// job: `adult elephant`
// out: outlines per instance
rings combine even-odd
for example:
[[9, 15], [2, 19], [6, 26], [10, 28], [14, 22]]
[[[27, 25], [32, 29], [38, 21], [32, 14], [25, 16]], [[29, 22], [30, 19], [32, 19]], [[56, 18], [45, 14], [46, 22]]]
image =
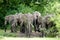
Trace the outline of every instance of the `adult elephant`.
[[21, 30], [25, 30], [24, 33], [25, 33], [27, 34], [25, 35], [30, 37], [32, 30], [32, 25], [33, 17], [32, 19], [33, 15], [29, 13], [27, 14], [21, 14], [21, 16], [19, 15], [18, 21], [20, 25], [20, 31], [21, 32], [24, 32], [22, 31]]
[[[20, 25], [20, 32], [25, 33], [27, 34], [28, 33], [28, 35], [30, 36], [31, 33], [32, 32], [32, 24], [34, 26], [34, 30], [36, 32], [37, 31], [40, 32], [39, 28], [38, 17], [40, 17], [40, 19], [41, 19], [41, 14], [38, 12], [37, 11], [33, 12], [32, 14], [28, 13], [27, 14], [19, 14], [19, 16], [18, 16], [19, 18], [18, 18], [18, 23]], [[29, 26], [29, 25], [31, 25]], [[40, 21], [41, 21], [41, 20]], [[41, 23], [41, 22], [40, 22]], [[41, 25], [41, 24], [40, 25]]]
[[6, 25], [9, 24], [11, 25], [11, 32], [16, 32], [17, 21], [17, 17], [18, 18], [16, 14], [15, 15], [11, 15], [5, 16], [5, 24], [4, 23], [5, 27], [3, 28], [5, 28], [5, 32], [6, 32], [7, 26]]
[[25, 24], [21, 22], [24, 20], [22, 20], [22, 16], [25, 17], [23, 15], [25, 14], [19, 13], [18, 15], [17, 24], [18, 24], [20, 28], [20, 32], [23, 33], [25, 33]]
[[[40, 30], [37, 28], [40, 28], [36, 25], [38, 25], [37, 20], [37, 19], [40, 15], [41, 18], [41, 13], [40, 13], [37, 11], [33, 12], [32, 14], [28, 13], [29, 14], [25, 14], [23, 15], [27, 16], [29, 16], [27, 15], [31, 16], [31, 18], [29, 17], [26, 19], [32, 19], [34, 21], [29, 20], [33, 23], [32, 25], [34, 26], [34, 30], [35, 32]], [[20, 17], [24, 14], [22, 14], [20, 14], [18, 19], [20, 24], [21, 24], [21, 21], [22, 17]], [[24, 27], [21, 27], [21, 28], [20, 32], [24, 33], [25, 31], [24, 32]], [[22, 26], [25, 26], [23, 22]], [[25, 16], [23, 16], [23, 17], [24, 17]], [[23, 30], [22, 31], [22, 29], [23, 29]]]
[[52, 22], [50, 19], [51, 17], [55, 17], [54, 16], [53, 14], [49, 14], [43, 17], [44, 16], [38, 16], [34, 21], [35, 26], [34, 24], [35, 31], [41, 32], [43, 34], [40, 36], [44, 37], [46, 34], [45, 35], [45, 30], [50, 28], [56, 25], [53, 20]]
[[50, 19], [51, 17], [55, 17], [54, 16], [53, 14], [49, 14], [47, 15], [43, 17], [42, 17], [42, 21], [39, 20], [41, 19], [39, 16], [38, 19], [38, 23], [40, 24], [41, 21], [41, 27], [40, 25], [39, 28], [40, 29], [42, 33], [42, 37], [46, 36], [46, 35], [45, 31], [50, 28], [56, 25], [53, 20], [52, 22]]
[[37, 11], [36, 11], [32, 13], [33, 15], [33, 21], [34, 29], [35, 33], [36, 31], [40, 32], [39, 28], [38, 24], [39, 26], [38, 21], [38, 17], [41, 17], [41, 13], [40, 13]]
[[45, 28], [48, 29], [56, 25], [53, 20], [52, 22], [50, 19], [56, 15], [52, 14], [49, 14], [45, 16], [44, 15], [44, 20]]

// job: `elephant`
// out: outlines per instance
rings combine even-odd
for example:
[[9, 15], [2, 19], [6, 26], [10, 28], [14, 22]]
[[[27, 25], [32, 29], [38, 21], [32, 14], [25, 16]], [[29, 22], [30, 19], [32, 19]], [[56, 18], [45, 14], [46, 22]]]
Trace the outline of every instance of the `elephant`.
[[52, 22], [50, 19], [56, 15], [52, 14], [49, 14], [45, 16], [44, 15], [44, 20], [45, 28], [48, 29], [51, 27], [56, 25], [53, 20]]
[[20, 13], [18, 14], [17, 25], [19, 25], [20, 29], [19, 27], [21, 33], [25, 33], [25, 24], [21, 22], [23, 21], [22, 18], [23, 15], [25, 15], [21, 13], [20, 15]]
[[[28, 13], [26, 14], [26, 13], [24, 14], [21, 13], [21, 14], [18, 14], [18, 25], [20, 25], [21, 27], [20, 27], [20, 32], [24, 33], [25, 32], [25, 29], [24, 29], [25, 27], [22, 27], [22, 26], [25, 26], [25, 24], [23, 23], [22, 22], [24, 18], [23, 17], [24, 17], [23, 15], [27, 16], [26, 18], [27, 18], [27, 20], [30, 19], [31, 23], [34, 26], [34, 31], [36, 32], [36, 31], [39, 31], [37, 28], [40, 28], [37, 26], [37, 19], [38, 17], [41, 16], [41, 13], [38, 12], [38, 11], [36, 11], [32, 13]], [[30, 15], [28, 16], [28, 15]], [[29, 16], [31, 16], [29, 17]], [[31, 17], [31, 18], [30, 18]], [[22, 19], [23, 18], [23, 19]], [[25, 20], [26, 20], [26, 19]], [[24, 22], [25, 22], [25, 21]]]
[[[28, 19], [33, 19], [29, 21], [31, 21], [33, 26], [34, 26], [34, 30], [35, 32], [40, 30], [37, 29], [37, 19], [40, 15], [41, 17], [41, 13], [40, 13], [37, 11], [34, 12], [30, 14], [31, 13], [25, 14], [24, 15], [28, 16], [28, 15], [32, 17], [30, 18], [29, 16]], [[19, 14], [20, 18], [18, 19], [20, 24], [21, 24], [21, 21], [22, 17], [20, 17], [24, 14], [20, 14], [20, 16]], [[20, 32], [24, 33], [24, 31], [22, 31], [22, 29], [25, 30], [23, 29], [24, 27], [23, 28], [21, 27], [21, 31]], [[24, 23], [21, 25], [24, 26]], [[23, 17], [24, 17], [24, 16], [23, 15]]]
[[55, 16], [53, 14], [49, 14], [45, 16], [38, 16], [36, 20], [36, 24], [35, 25], [37, 26], [34, 26], [38, 29], [35, 30], [39, 30], [37, 31], [42, 33], [41, 37], [42, 35], [42, 37], [46, 36], [45, 31], [46, 30], [54, 26], [55, 26], [57, 25], [53, 22], [55, 21], [51, 21], [50, 18]]
[[15, 15], [11, 15], [5, 16], [5, 25], [4, 23], [5, 27], [5, 33], [7, 28], [6, 25], [9, 24], [11, 25], [11, 32], [16, 32], [17, 21], [17, 17], [18, 18], [16, 14]]
[[52, 14], [47, 14], [49, 15], [44, 15], [46, 16], [42, 17], [42, 37], [45, 36], [46, 36], [46, 35], [45, 31], [54, 26], [56, 26], [56, 24], [54, 23], [55, 22], [50, 20], [52, 16], [53, 17], [56, 15]]
[[34, 29], [35, 33], [37, 30], [39, 33], [38, 21], [37, 23], [38, 17], [41, 17], [41, 13], [40, 13], [37, 11], [36, 11], [32, 13], [33, 15], [33, 21]]
[[25, 14], [20, 14], [18, 20], [18, 22], [20, 26], [20, 32], [27, 34], [25, 35], [28, 36], [30, 37], [32, 31], [32, 27], [33, 15], [29, 13]]
[[45, 35], [44, 30], [45, 32], [45, 27], [44, 23], [43, 18], [44, 17], [41, 16], [37, 17], [36, 22], [36, 31], [40, 32], [40, 37], [44, 37]]

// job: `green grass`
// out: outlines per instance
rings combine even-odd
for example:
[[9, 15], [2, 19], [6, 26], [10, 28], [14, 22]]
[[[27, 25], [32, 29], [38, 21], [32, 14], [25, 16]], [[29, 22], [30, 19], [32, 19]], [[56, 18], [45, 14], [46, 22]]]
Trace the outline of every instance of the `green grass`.
[[38, 37], [28, 38], [24, 37], [20, 38], [22, 37], [15, 37], [17, 36], [16, 33], [10, 33], [10, 30], [8, 30], [5, 34], [4, 30], [0, 30], [0, 40], [6, 40], [4, 39], [9, 40], [21, 40], [19, 39], [25, 40], [29, 40], [27, 39], [32, 40], [60, 40], [60, 38], [54, 37], [56, 38], [52, 38], [44, 37], [45, 38]]
[[10, 33], [9, 30], [6, 32], [3, 31], [5, 30], [0, 30], [0, 36], [3, 37], [1, 36], [8, 37], [16, 37], [17, 36], [16, 33]]
[[[3, 32], [5, 31], [0, 29], [0, 38], [5, 37], [18, 37], [19, 34], [17, 33], [11, 33], [10, 30], [7, 30], [7, 32]], [[48, 36], [45, 38], [57, 38], [55, 37], [48, 37]], [[41, 38], [40, 36], [39, 38]], [[51, 34], [50, 33], [50, 35], [51, 35]]]

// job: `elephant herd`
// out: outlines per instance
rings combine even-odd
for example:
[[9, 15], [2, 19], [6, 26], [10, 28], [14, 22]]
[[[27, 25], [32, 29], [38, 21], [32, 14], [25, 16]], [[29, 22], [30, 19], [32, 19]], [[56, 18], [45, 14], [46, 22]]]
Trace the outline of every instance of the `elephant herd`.
[[7, 26], [6, 25], [9, 24], [11, 25], [11, 32], [17, 32], [17, 29], [19, 25], [19, 30], [21, 33], [25, 33], [27, 37], [28, 35], [30, 38], [30, 36], [32, 32], [32, 27], [33, 27], [35, 32], [38, 31], [36, 32], [41, 32], [43, 37], [44, 36], [45, 36], [44, 32], [45, 28], [46, 30], [50, 28], [51, 27], [57, 25], [53, 22], [55, 21], [50, 21], [50, 18], [54, 16], [53, 14], [50, 14], [43, 16], [40, 15], [42, 14], [37, 11], [36, 11], [32, 13], [26, 13], [24, 14], [20, 13], [12, 15], [5, 16], [5, 26], [4, 28], [6, 33]]

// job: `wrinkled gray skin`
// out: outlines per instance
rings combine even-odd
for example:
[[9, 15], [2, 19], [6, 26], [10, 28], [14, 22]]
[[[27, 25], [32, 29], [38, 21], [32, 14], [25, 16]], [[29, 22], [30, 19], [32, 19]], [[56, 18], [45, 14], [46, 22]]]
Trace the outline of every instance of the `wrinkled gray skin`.
[[48, 29], [51, 27], [57, 25], [53, 22], [55, 21], [50, 21], [50, 18], [56, 16], [53, 14], [49, 14], [45, 16], [44, 17], [45, 22], [44, 20], [45, 28]]
[[[20, 26], [25, 26], [23, 18], [24, 19], [24, 17], [22, 13], [16, 14], [15, 15], [9, 15], [5, 17], [5, 26], [8, 23], [11, 25], [11, 32], [14, 32], [17, 31], [16, 28], [17, 25], [20, 25]], [[38, 30], [37, 24], [36, 24], [36, 21], [38, 16], [41, 16], [41, 14], [38, 12], [37, 11], [33, 12], [33, 14], [28, 13], [28, 14], [24, 14], [26, 16], [27, 19], [24, 20], [28, 20], [28, 19], [31, 19], [29, 20], [31, 22], [34, 24], [34, 29], [35, 31]], [[24, 27], [19, 29], [24, 29]], [[5, 31], [6, 31], [6, 27], [5, 27]], [[33, 21], [32, 21], [33, 20]], [[22, 21], [23, 21], [23, 22]], [[23, 30], [24, 31], [24, 30]], [[22, 31], [21, 32], [22, 32]]]
[[[31, 14], [29, 12], [28, 14], [24, 14], [24, 15], [29, 17], [28, 18], [26, 17], [28, 19], [30, 19], [32, 25], [34, 26], [34, 31], [36, 31], [34, 32], [39, 31], [38, 23], [37, 22], [37, 18], [42, 15], [38, 12], [36, 11]], [[20, 16], [20, 18], [18, 18], [20, 25], [25, 26], [24, 23], [22, 24], [21, 25], [22, 21], [21, 23], [22, 18], [24, 19], [23, 16], [24, 18], [23, 14], [18, 15]], [[21, 29], [20, 32], [24, 33], [25, 31], [24, 32], [24, 27], [19, 28]], [[34, 24], [32, 24], [32, 23], [33, 23]], [[22, 31], [22, 29], [23, 29], [23, 30]], [[22, 17], [21, 17], [21, 16], [22, 16]]]
[[14, 15], [9, 15], [5, 17], [5, 33], [7, 28], [6, 25], [9, 24], [11, 25], [11, 32], [16, 32], [17, 21], [17, 17], [18, 18], [16, 14]]
[[21, 13], [21, 15], [19, 12], [18, 16], [17, 23], [20, 27], [20, 32], [25, 33], [25, 24], [21, 22], [24, 21], [22, 20], [22, 16], [25, 17], [22, 15], [25, 15]]
[[[42, 21], [41, 21], [42, 23], [41, 24], [40, 30], [43, 30], [41, 31], [42, 32], [42, 37], [46, 36], [45, 32], [44, 32], [46, 29], [48, 29], [56, 25], [54, 22], [54, 21], [50, 21], [50, 18], [55, 16], [53, 14], [49, 14], [43, 17], [42, 17]], [[41, 19], [39, 16], [38, 20]], [[39, 21], [38, 22], [39, 22]]]
[[43, 37], [45, 36], [44, 30], [45, 32], [45, 28], [44, 25], [45, 27], [44, 23], [42, 15], [41, 17], [40, 15], [37, 19], [36, 24], [35, 24], [37, 28], [36, 31], [37, 31], [41, 33], [40, 36]]
[[39, 27], [38, 21], [38, 17], [41, 17], [41, 13], [40, 13], [37, 11], [36, 11], [32, 13], [33, 15], [33, 21], [34, 29], [35, 33], [36, 31], [40, 32]]
[[[20, 32], [23, 32], [23, 33], [25, 32], [26, 33], [26, 36], [29, 36], [30, 37], [32, 31], [32, 21], [33, 21], [33, 18], [32, 19], [33, 15], [29, 13], [28, 14], [21, 14], [21, 15], [19, 15], [18, 21], [20, 25]], [[23, 31], [22, 30], [23, 30]], [[25, 31], [24, 31], [25, 30]], [[24, 31], [24, 32], [23, 32]]]
[[[43, 17], [44, 16], [38, 16], [36, 20], [37, 20], [35, 26], [36, 28], [37, 26], [38, 32], [41, 32], [43, 34], [41, 35], [42, 37], [46, 36], [45, 31], [45, 30], [50, 28], [51, 27], [57, 25], [53, 22], [55, 21], [50, 21], [50, 18], [55, 16], [53, 14], [49, 14]], [[35, 31], [36, 31], [36, 30], [35, 29]]]

